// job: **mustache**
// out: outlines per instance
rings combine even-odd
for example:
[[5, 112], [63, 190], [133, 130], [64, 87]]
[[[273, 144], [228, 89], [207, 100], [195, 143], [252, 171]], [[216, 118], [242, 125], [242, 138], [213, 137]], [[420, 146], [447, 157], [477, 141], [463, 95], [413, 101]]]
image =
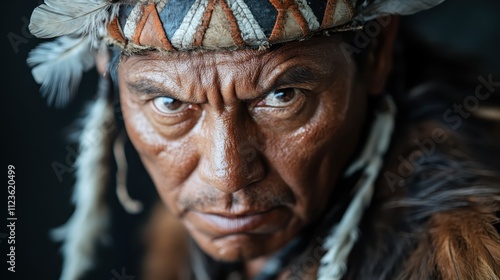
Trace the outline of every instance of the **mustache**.
[[260, 209], [265, 210], [279, 206], [295, 204], [296, 200], [292, 192], [280, 190], [271, 187], [255, 188], [244, 188], [235, 193], [227, 194], [212, 187], [210, 188], [203, 188], [194, 194], [182, 195], [179, 200], [179, 206], [182, 212], [186, 212], [192, 209], [200, 210], [207, 209], [231, 209], [235, 207], [239, 207], [253, 209]]

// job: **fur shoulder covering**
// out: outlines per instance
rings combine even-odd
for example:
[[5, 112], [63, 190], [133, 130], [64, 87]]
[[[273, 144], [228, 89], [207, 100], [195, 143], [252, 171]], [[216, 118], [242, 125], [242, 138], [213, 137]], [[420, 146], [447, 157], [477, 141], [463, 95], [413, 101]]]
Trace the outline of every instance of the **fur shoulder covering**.
[[497, 143], [488, 143], [489, 139], [494, 140], [500, 130], [499, 123], [470, 118], [459, 130], [454, 130], [441, 121], [426, 120], [404, 125], [395, 136], [396, 147], [389, 156], [386, 170], [379, 179], [376, 196], [371, 207], [366, 214], [360, 228], [360, 240], [353, 249], [348, 266], [348, 272], [344, 279], [438, 279], [449, 280], [464, 279], [471, 280], [500, 279], [500, 174], [498, 162], [499, 148]]

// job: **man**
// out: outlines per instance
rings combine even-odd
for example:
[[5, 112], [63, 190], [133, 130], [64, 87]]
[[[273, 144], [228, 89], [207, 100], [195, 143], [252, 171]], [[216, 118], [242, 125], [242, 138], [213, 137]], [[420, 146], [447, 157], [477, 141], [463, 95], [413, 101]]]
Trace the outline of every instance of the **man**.
[[[99, 97], [92, 108], [83, 131], [76, 194], [77, 207], [65, 233], [65, 264], [61, 279], [79, 279], [90, 267], [95, 256], [94, 241], [103, 235], [108, 213], [104, 192], [107, 172], [102, 168], [111, 146], [113, 116], [109, 80], [110, 76], [118, 92], [125, 131], [118, 133], [113, 147], [117, 166], [118, 197], [128, 210], [135, 213], [142, 206], [129, 198], [125, 189], [126, 167], [122, 148], [124, 137], [128, 137], [139, 155], [169, 213], [156, 210], [153, 215], [143, 277], [149, 279], [498, 279], [500, 272], [500, 237], [495, 227], [500, 209], [500, 191], [496, 186], [498, 174], [487, 169], [468, 145], [466, 138], [443, 123], [412, 116], [393, 135], [395, 107], [387, 83], [392, 67], [393, 48], [398, 24], [397, 17], [383, 17], [392, 14], [407, 14], [431, 7], [442, 1], [240, 1], [172, 1], [100, 1], [82, 2], [51, 1], [34, 11], [30, 28], [39, 37], [64, 37], [33, 52], [29, 61], [34, 67], [34, 75], [51, 100], [62, 105], [93, 57], [92, 50], [100, 50], [96, 56], [97, 66], [102, 76]], [[355, 31], [364, 27], [369, 43], [361, 46]], [[87, 141], [97, 131], [104, 132], [99, 145]], [[116, 46], [109, 59], [105, 43]], [[188, 260], [167, 266], [186, 253]], [[179, 251], [164, 243], [185, 244]], [[181, 227], [169, 215], [181, 221]]]

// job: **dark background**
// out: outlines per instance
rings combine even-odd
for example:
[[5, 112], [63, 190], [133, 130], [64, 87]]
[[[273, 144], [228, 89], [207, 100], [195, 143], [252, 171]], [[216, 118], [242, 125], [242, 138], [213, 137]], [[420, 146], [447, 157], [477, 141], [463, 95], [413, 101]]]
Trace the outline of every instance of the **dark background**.
[[[92, 97], [95, 91], [97, 74], [89, 73], [84, 78], [78, 97], [64, 110], [46, 106], [46, 102], [38, 92], [39, 86], [35, 83], [25, 62], [28, 52], [41, 42], [29, 34], [27, 24], [32, 11], [39, 1], [18, 0], [4, 3], [1, 19], [1, 104], [2, 121], [1, 132], [2, 163], [0, 168], [4, 173], [4, 187], [1, 191], [0, 214], [0, 279], [57, 279], [61, 266], [61, 257], [59, 253], [59, 245], [50, 241], [48, 231], [66, 222], [72, 211], [70, 199], [74, 178], [72, 173], [64, 173], [60, 182], [51, 166], [55, 162], [67, 165], [75, 160], [66, 148], [77, 148], [67, 142], [67, 135], [75, 119], [80, 115], [87, 100]], [[483, 67], [478, 76], [500, 71], [500, 2], [496, 0], [486, 0], [475, 2], [468, 0], [449, 0], [438, 8], [407, 18], [403, 22], [405, 33], [409, 31], [431, 43], [441, 52], [450, 56], [467, 57]], [[7, 168], [9, 164], [15, 166], [16, 178], [16, 274], [7, 271], [6, 257], [8, 245], [5, 236], [7, 232], [5, 215], [7, 211]], [[114, 278], [111, 272], [105, 280]]]

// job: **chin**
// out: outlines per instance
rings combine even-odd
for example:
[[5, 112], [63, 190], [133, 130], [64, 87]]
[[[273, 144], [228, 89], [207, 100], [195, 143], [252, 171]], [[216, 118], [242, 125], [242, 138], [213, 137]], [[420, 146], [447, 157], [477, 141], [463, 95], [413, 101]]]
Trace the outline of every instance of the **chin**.
[[201, 237], [197, 234], [192, 234], [196, 242], [205, 253], [217, 260], [228, 262], [243, 262], [252, 260], [257, 258], [271, 255], [285, 246], [290, 240], [273, 237], [268, 235], [246, 234], [236, 234], [212, 239], [204, 237]]

